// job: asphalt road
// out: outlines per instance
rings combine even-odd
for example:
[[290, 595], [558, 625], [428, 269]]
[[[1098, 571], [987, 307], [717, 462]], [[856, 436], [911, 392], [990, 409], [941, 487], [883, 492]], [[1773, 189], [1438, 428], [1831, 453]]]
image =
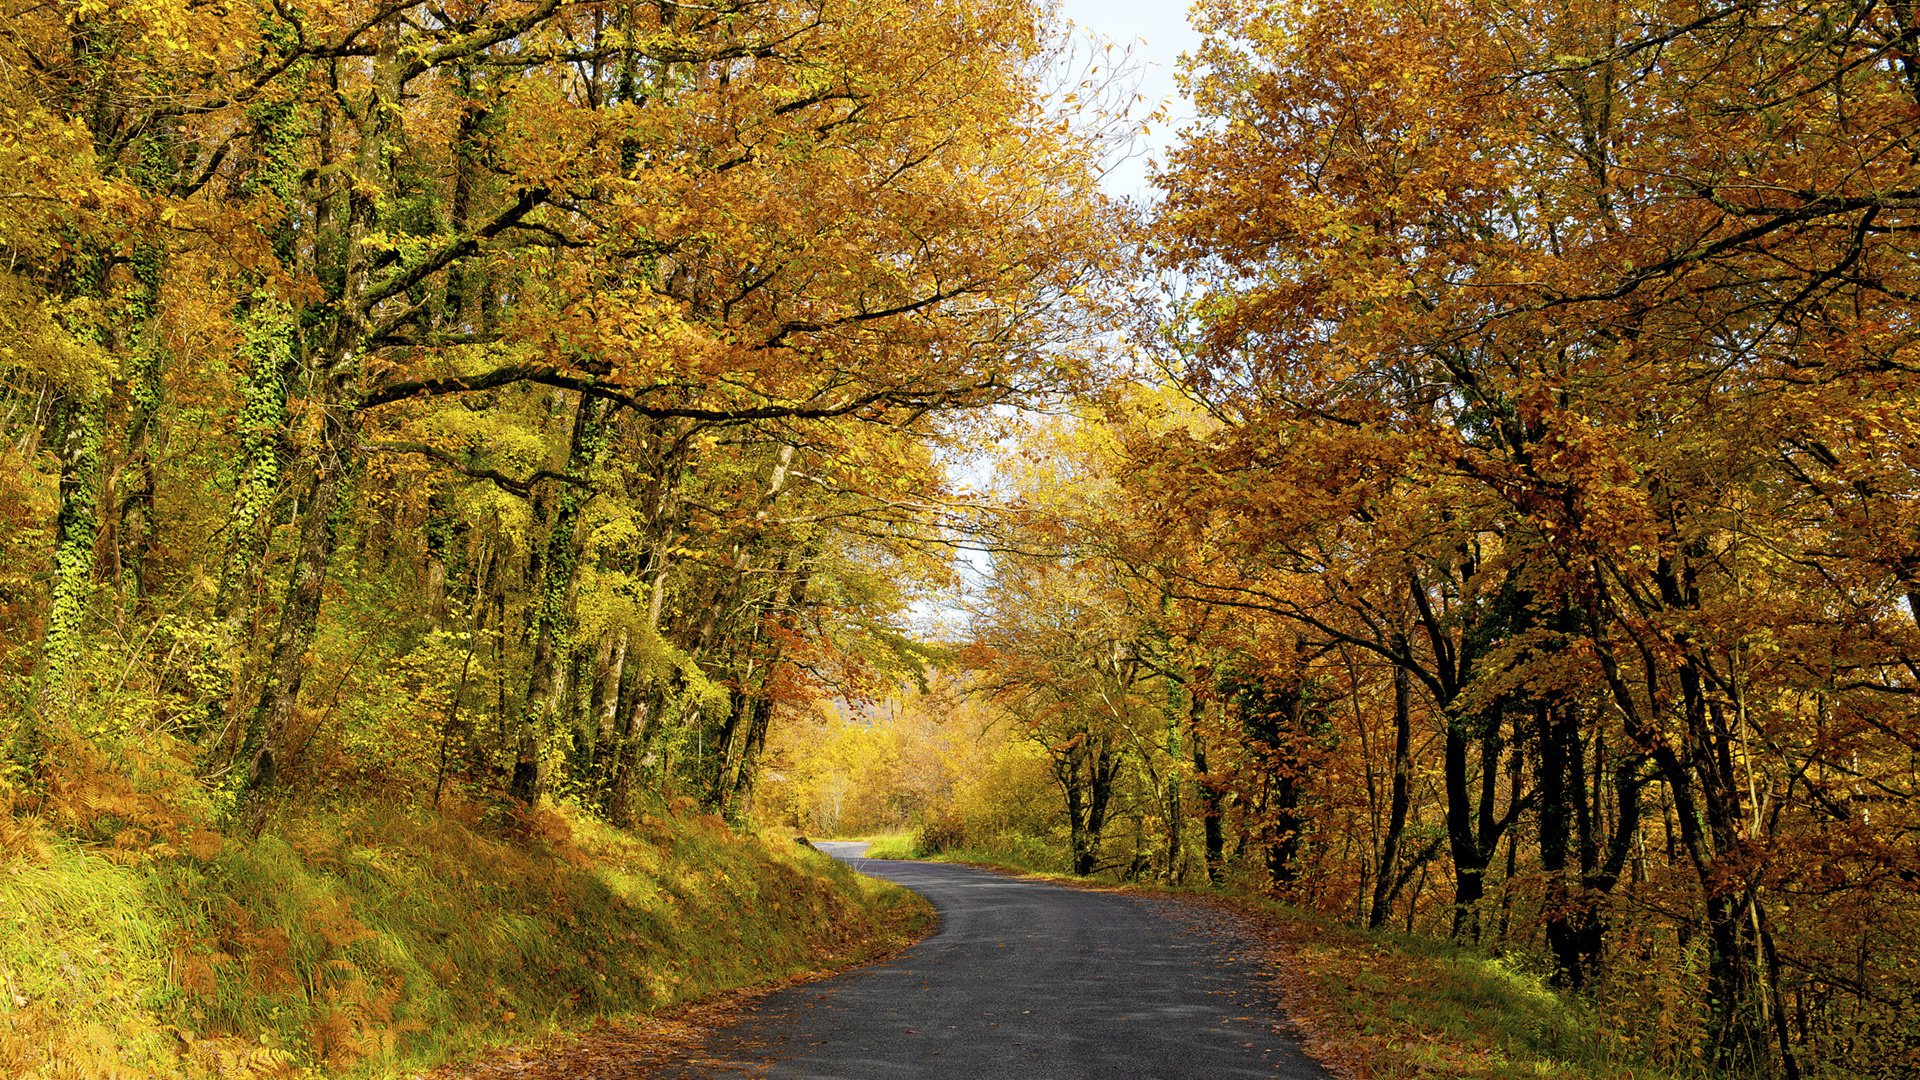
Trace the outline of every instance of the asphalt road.
[[864, 845], [825, 843], [818, 845], [864, 872], [913, 888], [935, 904], [941, 919], [937, 933], [888, 963], [767, 996], [739, 1024], [713, 1033], [676, 1074], [683, 1077], [756, 1076], [800, 1080], [1129, 1078], [1274, 1078], [1326, 1080], [1328, 1074], [1301, 1052], [1263, 981], [1253, 944], [1219, 916], [1168, 900], [1083, 890], [1015, 879], [966, 867], [857, 858]]

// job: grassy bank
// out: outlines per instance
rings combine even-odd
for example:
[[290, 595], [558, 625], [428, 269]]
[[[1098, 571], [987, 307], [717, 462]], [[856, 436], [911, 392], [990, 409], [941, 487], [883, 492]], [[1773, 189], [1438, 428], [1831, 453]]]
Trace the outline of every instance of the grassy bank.
[[1068, 884], [1179, 896], [1241, 914], [1256, 928], [1274, 972], [1275, 987], [1313, 1055], [1341, 1075], [1366, 1080], [1473, 1078], [1480, 1080], [1676, 1080], [1685, 1075], [1651, 1065], [1633, 1049], [1630, 1039], [1581, 1001], [1547, 986], [1541, 970], [1520, 955], [1497, 956], [1426, 937], [1365, 930], [1246, 891], [1131, 884], [1100, 876], [1083, 880], [1061, 872], [1065, 855], [1046, 851], [1039, 841], [931, 851], [919, 833], [869, 836], [868, 857], [933, 860], [981, 865]]
[[1271, 951], [1281, 996], [1315, 1056], [1348, 1075], [1365, 1078], [1474, 1078], [1516, 1080], [1550, 1077], [1571, 1080], [1677, 1080], [1682, 1075], [1650, 1065], [1608, 1019], [1577, 999], [1546, 986], [1542, 973], [1522, 957], [1490, 955], [1431, 938], [1363, 930], [1260, 897], [1240, 896], [1226, 901], [1252, 919]]
[[742, 837], [712, 818], [658, 813], [623, 833], [563, 806], [515, 815], [451, 800], [439, 811], [343, 797], [286, 804], [227, 833], [213, 828], [211, 807], [181, 802], [173, 793], [198, 790], [163, 753], [106, 763], [93, 752], [75, 751], [41, 792], [12, 794], [0, 819], [0, 1075], [16, 1077], [390, 1076], [477, 1054], [487, 1048], [851, 960], [889, 947], [926, 916], [912, 894], [855, 875], [787, 837]]
[[1064, 852], [1056, 850], [1044, 839], [1021, 836], [1002, 836], [992, 845], [972, 845], [931, 848], [917, 832], [898, 832], [859, 837], [870, 845], [866, 855], [872, 858], [938, 861], [989, 866], [1041, 877], [1056, 877], [1066, 880], [1079, 880], [1066, 873], [1067, 861]]

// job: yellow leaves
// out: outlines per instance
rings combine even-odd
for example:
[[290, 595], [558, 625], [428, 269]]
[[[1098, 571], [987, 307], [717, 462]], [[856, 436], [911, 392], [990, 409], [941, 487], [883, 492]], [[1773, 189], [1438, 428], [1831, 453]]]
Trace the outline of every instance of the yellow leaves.
[[0, 371], [12, 372], [12, 377], [46, 381], [76, 394], [98, 394], [114, 367], [113, 360], [101, 346], [91, 328], [98, 317], [95, 304], [82, 300], [59, 302], [42, 294], [37, 285], [13, 273], [0, 269]]
[[620, 572], [589, 567], [580, 572], [580, 588], [575, 611], [577, 634], [581, 640], [596, 640], [603, 634], [616, 631], [645, 632], [647, 608], [645, 586], [641, 580]]
[[77, 0], [66, 13], [64, 21], [69, 27], [125, 34], [117, 43], [119, 60], [144, 62], [163, 72], [223, 67], [237, 62], [258, 43], [255, 21], [235, 19], [230, 3], [197, 4], [187, 0]]

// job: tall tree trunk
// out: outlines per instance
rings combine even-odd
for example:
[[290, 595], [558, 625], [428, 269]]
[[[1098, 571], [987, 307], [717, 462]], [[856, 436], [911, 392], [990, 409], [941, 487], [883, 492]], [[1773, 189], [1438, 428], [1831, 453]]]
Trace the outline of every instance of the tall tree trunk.
[[334, 244], [326, 242], [333, 227], [316, 225], [316, 274], [335, 297], [313, 398], [322, 417], [301, 524], [301, 533], [260, 698], [249, 718], [242, 753], [248, 763], [244, 789], [250, 793], [273, 786], [285, 766], [290, 724], [306, 670], [305, 654], [316, 632], [329, 564], [337, 544], [340, 524], [351, 504], [352, 468], [358, 448], [360, 382], [368, 314], [364, 307], [374, 257], [364, 242], [378, 220], [374, 193], [386, 190], [402, 97], [403, 62], [397, 12], [378, 29], [369, 96], [363, 105], [358, 153], [344, 195], [347, 211]]
[[1480, 849], [1478, 835], [1473, 827], [1475, 804], [1471, 791], [1469, 755], [1470, 741], [1465, 719], [1448, 714], [1443, 744], [1443, 776], [1446, 799], [1445, 824], [1455, 876], [1455, 892], [1450, 934], [1456, 938], [1478, 936], [1478, 905], [1484, 894], [1484, 877], [1491, 854]]
[[[260, 697], [249, 719], [242, 754], [249, 763], [245, 788], [250, 791], [272, 787], [288, 763], [290, 727], [307, 667], [306, 654], [316, 632], [328, 570], [343, 519], [351, 501], [350, 459], [356, 434], [347, 418], [345, 386], [329, 377], [330, 392], [323, 397], [335, 407], [326, 409], [303, 509], [301, 532]], [[352, 366], [351, 357], [338, 357], [335, 371]]]
[[[776, 707], [769, 686], [783, 660], [777, 647], [765, 666], [746, 713], [746, 727], [740, 734], [740, 751], [727, 776], [726, 787], [719, 802], [720, 811], [731, 818], [742, 813], [757, 779], [758, 760]], [[800, 552], [783, 604], [776, 617], [782, 628], [791, 633], [798, 631], [798, 614], [805, 607], [811, 572], [812, 551], [804, 547]]]
[[1299, 777], [1291, 765], [1274, 774], [1269, 806], [1272, 815], [1271, 832], [1264, 852], [1270, 880], [1276, 887], [1285, 888], [1293, 884], [1298, 874], [1297, 860], [1301, 844], [1302, 821], [1298, 811], [1300, 790]]
[[745, 735], [751, 729], [752, 711], [760, 692], [758, 683], [764, 681], [764, 674], [759, 681], [755, 679], [756, 662], [751, 650], [759, 637], [757, 631], [749, 641], [747, 658], [738, 689], [733, 697], [725, 718], [714, 742], [716, 763], [703, 794], [703, 806], [710, 812], [723, 812], [733, 790], [738, 763], [744, 752]]
[[98, 506], [104, 420], [104, 399], [94, 393], [66, 396], [56, 410], [60, 467], [51, 598], [43, 641], [42, 708], [65, 695], [82, 650], [94, 578], [99, 531]]
[[1686, 839], [1685, 819], [1699, 812], [1702, 825], [1689, 847], [1706, 901], [1705, 905], [1709, 942], [1708, 995], [1713, 1008], [1711, 1029], [1716, 1050], [1716, 1066], [1736, 1075], [1761, 1069], [1770, 1061], [1767, 1003], [1762, 978], [1762, 949], [1754, 916], [1752, 891], [1724, 872], [1722, 863], [1745, 847], [1743, 801], [1731, 754], [1732, 738], [1717, 713], [1717, 703], [1709, 700], [1697, 662], [1690, 657], [1680, 670], [1685, 715], [1694, 734], [1695, 782], [1701, 795], [1697, 810], [1679, 809], [1683, 819], [1683, 843]]
[[635, 783], [640, 765], [641, 752], [650, 733], [650, 723], [658, 706], [653, 697], [653, 687], [637, 676], [628, 679], [630, 699], [622, 709], [617, 744], [603, 798], [603, 806], [609, 821], [617, 827], [626, 828], [633, 824]]
[[[455, 233], [464, 234], [469, 230], [475, 178], [483, 166], [480, 133], [488, 114], [476, 92], [472, 65], [462, 64], [457, 68], [454, 80], [455, 93], [462, 106], [453, 142], [455, 165], [449, 212], [449, 225]], [[471, 294], [482, 283], [477, 275], [458, 262], [448, 269], [441, 309], [442, 324], [457, 332], [465, 330], [477, 307]]]
[[1090, 769], [1086, 835], [1088, 842], [1085, 853], [1087, 859], [1085, 869], [1077, 872], [1084, 874], [1092, 873], [1111, 804], [1111, 799], [1120, 764], [1119, 756], [1114, 750], [1110, 736], [1101, 736], [1093, 741], [1093, 752], [1090, 757]]
[[1055, 756], [1054, 772], [1063, 789], [1069, 821], [1071, 870], [1077, 876], [1089, 876], [1098, 865], [1098, 855], [1119, 762], [1108, 738], [1083, 730], [1070, 749]]
[[[1670, 844], [1684, 852], [1702, 891], [1708, 951], [1709, 1036], [1717, 1068], [1740, 1076], [1763, 1070], [1768, 1060], [1768, 1037], [1760, 976], [1760, 947], [1751, 910], [1751, 898], [1723, 873], [1722, 858], [1739, 849], [1741, 823], [1739, 789], [1730, 773], [1730, 757], [1716, 750], [1697, 658], [1687, 655], [1678, 666], [1680, 719], [1687, 731], [1684, 754], [1649, 720], [1596, 620], [1589, 635], [1614, 701], [1626, 721], [1628, 737], [1651, 757], [1668, 791], [1674, 818], [1668, 830]], [[1664, 602], [1677, 609], [1698, 606], [1690, 586], [1664, 557], [1656, 574]], [[1649, 699], [1647, 709], [1662, 708], [1660, 701]]]
[[1163, 878], [1170, 883], [1179, 885], [1182, 874], [1184, 819], [1182, 814], [1185, 796], [1181, 764], [1183, 754], [1178, 685], [1169, 682], [1165, 712], [1166, 726], [1164, 750], [1167, 756], [1168, 766], [1162, 789], [1164, 822], [1162, 860], [1164, 871]]
[[[659, 708], [655, 686], [650, 678], [642, 678], [635, 665], [630, 667], [622, 689], [622, 699], [616, 706], [620, 715], [618, 740], [603, 796], [603, 805], [610, 821], [618, 827], [631, 827], [634, 805], [634, 788], [642, 751], [647, 744], [652, 722]], [[670, 479], [663, 476], [656, 494], [655, 513], [658, 535], [651, 561], [649, 604], [641, 632], [649, 638], [656, 634], [663, 613], [671, 534], [662, 520], [673, 485]]]
[[1302, 753], [1307, 742], [1307, 686], [1300, 677], [1291, 674], [1275, 681], [1252, 680], [1236, 696], [1242, 727], [1252, 748], [1257, 752], [1265, 786], [1263, 817], [1258, 826], [1264, 862], [1272, 885], [1283, 888], [1291, 885], [1298, 875], [1297, 861], [1304, 823], [1300, 815], [1301, 781], [1304, 767]]
[[619, 720], [626, 679], [626, 657], [629, 646], [630, 630], [622, 627], [610, 633], [603, 664], [599, 667], [591, 712], [591, 720], [594, 730], [594, 752], [588, 784], [592, 791], [605, 792], [619, 749]]
[[1210, 774], [1208, 759], [1207, 741], [1201, 727], [1207, 698], [1210, 692], [1212, 672], [1204, 667], [1195, 667], [1189, 677], [1188, 718], [1187, 722], [1190, 753], [1195, 772], [1194, 778], [1202, 810], [1203, 861], [1210, 885], [1220, 886], [1224, 879], [1224, 837], [1223, 828], [1224, 794], [1220, 784]]
[[756, 784], [759, 760], [775, 708], [775, 703], [771, 697], [763, 693], [753, 699], [750, 709], [748, 726], [739, 764], [722, 810], [729, 819], [743, 818], [750, 812], [752, 793]]
[[157, 244], [137, 245], [133, 260], [138, 287], [130, 313], [134, 331], [125, 356], [129, 409], [122, 474], [129, 478], [122, 486], [118, 511], [118, 582], [123, 594], [138, 607], [153, 587], [150, 555], [155, 543], [154, 502], [158, 483], [156, 452], [163, 392], [161, 375], [166, 352], [160, 339], [157, 312], [163, 255]]
[[[545, 743], [553, 730], [559, 704], [566, 688], [566, 670], [571, 656], [572, 604], [579, 567], [578, 525], [592, 493], [569, 483], [553, 499], [528, 633], [533, 645], [529, 687], [515, 733], [515, 761], [509, 784], [509, 795], [524, 804], [534, 803], [546, 785]], [[599, 399], [584, 398], [577, 404], [567, 460], [567, 475], [582, 476], [590, 474], [604, 447], [609, 407]]]
[[1411, 747], [1411, 678], [1405, 667], [1395, 664], [1394, 669], [1394, 741], [1393, 764], [1387, 828], [1380, 850], [1368, 920], [1369, 928], [1378, 929], [1389, 919], [1395, 900], [1408, 879], [1400, 871], [1400, 853], [1411, 802], [1412, 774]]
[[1543, 900], [1546, 940], [1554, 959], [1554, 982], [1576, 989], [1584, 985], [1590, 973], [1583, 936], [1588, 922], [1587, 913], [1577, 909], [1577, 902], [1566, 878], [1572, 835], [1572, 800], [1585, 797], [1571, 781], [1571, 753], [1582, 753], [1577, 744], [1569, 748], [1570, 709], [1558, 703], [1541, 702], [1536, 708], [1539, 754], [1537, 783], [1542, 797], [1538, 817], [1540, 861], [1546, 879]]
[[1068, 819], [1070, 867], [1072, 873], [1079, 876], [1090, 874], [1095, 863], [1094, 844], [1088, 840], [1084, 800], [1084, 784], [1079, 774], [1080, 768], [1079, 758], [1086, 753], [1084, 745], [1069, 752], [1064, 762], [1056, 762], [1055, 773], [1062, 785]]
[[[190, 730], [223, 731], [229, 718], [238, 714], [243, 659], [248, 650], [247, 617], [263, 570], [281, 478], [281, 445], [287, 418], [287, 388], [295, 370], [297, 354], [295, 318], [289, 305], [263, 293], [255, 296], [242, 320], [241, 375], [241, 414], [236, 425], [242, 452], [213, 604], [215, 638], [208, 645], [204, 660], [216, 689], [209, 690]], [[232, 750], [231, 744], [207, 749]]]

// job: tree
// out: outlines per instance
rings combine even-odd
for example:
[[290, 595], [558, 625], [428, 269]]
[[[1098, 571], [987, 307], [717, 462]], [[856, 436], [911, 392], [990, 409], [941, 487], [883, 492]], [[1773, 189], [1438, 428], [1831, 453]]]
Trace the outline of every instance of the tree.
[[[503, 3], [458, 9], [301, 3], [243, 16], [189, 5], [40, 6], [9, 13], [5, 60], [8, 173], [32, 187], [0, 198], [8, 351], [1, 411], [29, 501], [6, 506], [31, 533], [30, 505], [57, 551], [50, 596], [17, 598], [35, 613], [4, 636], [43, 657], [41, 684], [59, 705], [113, 711], [135, 692], [160, 703], [147, 722], [194, 743], [205, 778], [229, 798], [265, 800], [311, 767], [340, 699], [404, 671], [430, 720], [389, 708], [404, 747], [434, 746], [430, 786], [500, 787], [519, 801], [582, 794], [620, 822], [653, 790], [744, 816], [777, 714], [862, 685], [912, 651], [896, 624], [913, 591], [939, 578], [946, 482], [929, 448], [964, 435], [962, 415], [1078, 385], [1078, 341], [1116, 217], [1094, 194], [1086, 135], [1047, 103], [1052, 26], [1033, 6], [828, 9], [742, 0], [708, 8]], [[113, 644], [96, 634], [108, 612], [125, 635]]]
[[[1785, 5], [1688, 5], [1645, 8], [1440, 4], [1385, 13], [1332, 2], [1273, 7], [1222, 2], [1204, 9], [1215, 28], [1194, 81], [1203, 116], [1169, 171], [1160, 228], [1166, 265], [1191, 276], [1178, 374], [1251, 449], [1240, 458], [1287, 500], [1324, 485], [1334, 502], [1317, 520], [1346, 523], [1442, 572], [1411, 587], [1416, 609], [1438, 597], [1524, 595], [1526, 617], [1481, 643], [1473, 626], [1419, 614], [1447, 722], [1448, 833], [1463, 900], [1491, 848], [1458, 764], [1477, 734], [1469, 720], [1534, 699], [1546, 713], [1541, 778], [1548, 791], [1565, 793], [1574, 742], [1611, 741], [1622, 843], [1631, 843], [1643, 761], [1663, 789], [1670, 840], [1695, 879], [1693, 925], [1707, 940], [1712, 1055], [1724, 1068], [1796, 1070], [1796, 1038], [1765, 892], [1799, 876], [1791, 866], [1837, 824], [1835, 793], [1801, 787], [1830, 761], [1805, 703], [1844, 697], [1842, 670], [1902, 670], [1907, 630], [1858, 603], [1900, 588], [1901, 539], [1881, 533], [1877, 569], [1842, 570], [1837, 539], [1852, 532], [1821, 473], [1857, 459], [1827, 442], [1841, 431], [1887, 431], [1876, 418], [1904, 408], [1910, 257], [1903, 238], [1913, 97], [1898, 56], [1911, 24], [1900, 5], [1851, 4], [1842, 18]], [[1543, 862], [1561, 872], [1564, 805], [1542, 813]], [[1605, 892], [1624, 857], [1584, 858], [1582, 889]], [[1872, 626], [1865, 649], [1814, 642], [1846, 623]], [[1823, 661], [1798, 671], [1755, 660], [1775, 645]], [[1568, 975], [1598, 947], [1566, 938]], [[1876, 471], [1872, 490], [1904, 489], [1911, 476]], [[1405, 505], [1422, 486], [1450, 492], [1422, 509]], [[1594, 700], [1622, 722], [1617, 734], [1595, 724]], [[1490, 794], [1500, 771], [1485, 752], [1478, 776]], [[1596, 730], [1569, 736], [1565, 708]], [[1786, 601], [1819, 594], [1830, 615]], [[1466, 565], [1494, 570], [1476, 591]]]

